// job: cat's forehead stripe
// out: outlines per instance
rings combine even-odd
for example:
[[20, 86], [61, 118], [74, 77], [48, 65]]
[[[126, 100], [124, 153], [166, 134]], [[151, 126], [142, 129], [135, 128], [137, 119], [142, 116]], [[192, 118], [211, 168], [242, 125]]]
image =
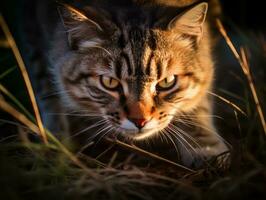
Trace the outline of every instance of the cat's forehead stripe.
[[161, 80], [163, 70], [162, 63], [160, 62], [158, 62], [156, 66], [157, 76], [158, 81], [160, 78]]
[[115, 67], [114, 65], [115, 70], [115, 74], [118, 79], [121, 79], [122, 75], [122, 69], [121, 71], [122, 67], [122, 63], [120, 59], [119, 59], [115, 61]]
[[139, 74], [144, 74], [143, 64], [142, 59], [143, 61], [143, 54], [145, 50], [144, 44], [145, 34], [145, 30], [143, 30], [143, 27], [132, 27], [129, 31], [128, 33], [130, 42], [132, 56], [135, 70], [134, 71], [136, 75]]
[[154, 56], [153, 52], [151, 52], [148, 58], [148, 61], [147, 61], [145, 73], [150, 76], [151, 74], [152, 60]]
[[121, 58], [125, 60], [127, 69], [128, 76], [129, 75], [133, 74], [132, 73], [132, 68], [129, 56], [127, 56], [129, 55], [124, 52], [121, 53]]

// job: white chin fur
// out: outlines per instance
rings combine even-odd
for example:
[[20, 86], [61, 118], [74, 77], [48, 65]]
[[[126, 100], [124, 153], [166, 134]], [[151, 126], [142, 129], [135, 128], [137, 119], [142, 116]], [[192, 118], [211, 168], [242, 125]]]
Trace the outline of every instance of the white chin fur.
[[143, 133], [139, 133], [139, 134], [134, 136], [133, 139], [136, 140], [143, 140], [150, 137], [158, 132], [153, 130], [155, 129], [151, 130], [150, 130]]
[[136, 140], [142, 140], [146, 138], [150, 137], [157, 132], [158, 127], [158, 123], [156, 119], [155, 121], [154, 119], [148, 122], [141, 130], [141, 132], [139, 132], [139, 130], [132, 122], [127, 119], [124, 119], [121, 124], [120, 126], [121, 130], [122, 128], [125, 135], [126, 134], [127, 137], [131, 137]]

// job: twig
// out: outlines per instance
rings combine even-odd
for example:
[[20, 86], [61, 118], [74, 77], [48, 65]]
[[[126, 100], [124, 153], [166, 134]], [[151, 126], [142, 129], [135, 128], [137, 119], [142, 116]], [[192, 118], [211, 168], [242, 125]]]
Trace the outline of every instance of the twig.
[[6, 102], [4, 99], [0, 98], [0, 109], [1, 109], [13, 116], [14, 118], [21, 122], [25, 125], [32, 131], [35, 133], [38, 133], [39, 131], [38, 127], [31, 121], [26, 117]]
[[98, 168], [99, 167], [106, 169], [105, 168], [107, 167], [105, 163], [103, 163], [100, 161], [94, 158], [90, 157], [87, 155], [82, 153], [78, 153], [77, 155], [76, 153], [76, 157], [81, 160], [83, 161], [83, 160], [87, 163], [89, 162], [90, 163], [92, 162], [96, 164]]
[[44, 143], [47, 144], [48, 142], [44, 127], [42, 121], [38, 107], [34, 93], [28, 74], [26, 70], [26, 68], [20, 53], [13, 37], [2, 15], [0, 13], [0, 26], [1, 26], [4, 33], [11, 48], [17, 61], [18, 65], [20, 69], [28, 91], [33, 108], [35, 115], [38, 127], [39, 127], [39, 133], [42, 138]]
[[247, 116], [245, 112], [243, 110], [233, 103], [225, 98], [219, 95], [212, 92], [208, 91], [208, 93], [216, 97], [230, 105], [244, 115]]
[[7, 76], [8, 75], [12, 72], [18, 67], [15, 66], [11, 68], [10, 68], [4, 72], [5, 73], [0, 74], [0, 80]]
[[194, 173], [197, 172], [184, 166], [176, 163], [174, 162], [159, 156], [150, 152], [144, 150], [138, 147], [127, 144], [118, 140], [113, 140], [109, 138], [106, 138], [106, 141], [112, 143], [112, 144], [116, 144], [124, 148], [138, 153], [147, 157], [149, 157], [163, 162], [171, 165], [178, 168], [191, 173]]
[[262, 126], [263, 126], [264, 132], [266, 135], [266, 125], [264, 116], [261, 105], [259, 101], [258, 96], [256, 91], [254, 82], [252, 77], [251, 74], [245, 51], [243, 48], [240, 48], [241, 57], [243, 61], [243, 65], [244, 64], [242, 68], [248, 80], [249, 85], [254, 99], [257, 110], [259, 114]]
[[250, 71], [249, 65], [247, 61], [246, 55], [242, 47], [240, 50], [241, 54], [241, 56], [240, 56], [232, 42], [228, 36], [226, 31], [221, 22], [218, 18], [217, 20], [217, 25], [220, 32], [224, 38], [227, 44], [230, 48], [234, 55], [238, 61], [242, 69], [248, 80], [249, 85], [256, 105], [257, 110], [259, 114], [261, 123], [265, 134], [266, 136], [266, 126], [265, 119], [263, 114], [261, 105], [259, 101], [257, 93], [255, 87]]
[[0, 92], [1, 92], [11, 99], [15, 104], [19, 108], [22, 110], [29, 119], [35, 122], [35, 119], [34, 118], [24, 106], [20, 103], [19, 102], [17, 98], [13, 95], [0, 83]]
[[226, 31], [221, 22], [218, 18], [216, 22], [218, 27], [218, 28], [220, 32], [224, 38], [227, 44], [230, 48], [236, 58], [242, 67], [243, 63], [237, 51], [232, 42], [228, 36]]

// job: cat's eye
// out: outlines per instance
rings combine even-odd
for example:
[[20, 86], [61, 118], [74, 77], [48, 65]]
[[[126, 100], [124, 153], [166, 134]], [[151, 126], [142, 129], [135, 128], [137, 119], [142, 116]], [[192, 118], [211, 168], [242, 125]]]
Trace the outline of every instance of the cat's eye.
[[111, 77], [107, 76], [101, 76], [100, 79], [101, 84], [107, 89], [110, 90], [117, 90], [120, 85], [120, 82], [117, 80]]
[[176, 85], [177, 81], [177, 76], [174, 75], [172, 76], [167, 77], [158, 83], [156, 87], [158, 89], [156, 90], [163, 91], [169, 90], [171, 89]]

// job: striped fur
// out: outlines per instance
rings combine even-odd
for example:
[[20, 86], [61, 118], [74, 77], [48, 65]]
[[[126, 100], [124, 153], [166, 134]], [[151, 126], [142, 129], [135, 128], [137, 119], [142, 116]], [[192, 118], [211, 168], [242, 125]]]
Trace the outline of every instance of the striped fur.
[[[210, 24], [205, 20], [207, 4], [196, 4], [198, 0], [149, 1], [133, 0], [123, 1], [116, 0], [112, 1], [92, 0], [87, 4], [78, 6], [60, 5], [59, 12], [63, 23], [59, 22], [52, 41], [52, 47], [49, 54], [52, 67], [52, 73], [56, 82], [57, 90], [63, 91], [61, 97], [63, 106], [66, 111], [73, 111], [94, 116], [99, 118], [99, 123], [104, 120], [103, 128], [99, 127], [101, 135], [115, 134], [135, 141], [147, 139], [154, 136], [171, 138], [179, 147], [182, 153], [181, 157], [183, 162], [188, 165], [195, 163], [199, 165], [199, 158], [209, 158], [227, 150], [226, 146], [215, 130], [212, 120], [212, 104], [207, 92], [211, 90], [214, 70], [211, 52], [212, 44], [210, 33]], [[168, 91], [158, 90], [158, 83], [166, 78], [175, 75], [177, 83]], [[115, 91], [106, 89], [101, 82], [101, 77], [111, 77], [120, 82]], [[139, 119], [147, 119], [147, 123], [140, 130], [133, 122]]]

